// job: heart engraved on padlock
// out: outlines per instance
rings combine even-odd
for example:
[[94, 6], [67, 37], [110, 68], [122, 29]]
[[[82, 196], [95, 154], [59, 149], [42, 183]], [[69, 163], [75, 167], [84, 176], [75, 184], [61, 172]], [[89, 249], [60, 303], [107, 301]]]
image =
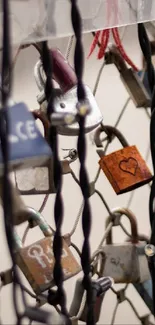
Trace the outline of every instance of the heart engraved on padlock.
[[[33, 219], [38, 225], [45, 236], [46, 237], [27, 247], [23, 247], [21, 240], [15, 231], [14, 234], [16, 247], [15, 252], [16, 263], [24, 274], [36, 294], [39, 294], [44, 291], [54, 286], [53, 274], [54, 264], [53, 241], [54, 235], [51, 229], [42, 216], [38, 211], [37, 213], [32, 215]], [[62, 239], [63, 243], [62, 256], [61, 261], [63, 270], [64, 280], [66, 280], [80, 272], [81, 268], [66, 243], [64, 239]]]
[[101, 167], [116, 193], [116, 194], [120, 194], [128, 192], [146, 184], [150, 182], [153, 177], [150, 171], [141, 155], [138, 150], [136, 146], [130, 146], [124, 137], [119, 130], [113, 127], [109, 126], [101, 126], [96, 131], [94, 140], [97, 147], [102, 147], [102, 143], [100, 139], [100, 136], [103, 131], [107, 133], [109, 137], [116, 136], [124, 148], [112, 153], [105, 156], [103, 150], [96, 150], [101, 158], [99, 162], [100, 167]]
[[[77, 102], [78, 104], [77, 95], [77, 80], [76, 75], [72, 67], [68, 63], [58, 49], [50, 50], [53, 61], [53, 65], [55, 65], [54, 70], [54, 79], [58, 82], [60, 86], [63, 91], [62, 95], [56, 97], [54, 101], [55, 107], [55, 113], [68, 113], [77, 114]], [[84, 85], [87, 100], [90, 111], [86, 117], [85, 130], [86, 133], [91, 131], [97, 127], [102, 121], [103, 117], [98, 106], [94, 97], [90, 89], [87, 85]], [[79, 131], [79, 126], [77, 122], [70, 125], [64, 126], [66, 125], [58, 125], [57, 128], [59, 134], [64, 135], [71, 136], [78, 135]], [[45, 79], [41, 77], [41, 73], [42, 67], [41, 63], [37, 62], [35, 69], [35, 74], [37, 85], [38, 83], [38, 78], [41, 79], [39, 83], [40, 85], [45, 83]], [[41, 93], [38, 97], [38, 101], [41, 106], [41, 111], [43, 108], [43, 112], [46, 112], [47, 104], [45, 104], [44, 86]]]
[[[139, 242], [139, 238], [138, 234], [136, 218], [133, 213], [129, 210], [125, 208], [117, 208], [112, 210], [112, 213], [114, 217], [114, 222], [113, 226], [120, 226], [120, 218], [124, 215], [129, 219], [131, 226], [131, 237], [130, 242], [125, 242], [121, 244], [113, 244], [112, 239], [112, 231], [110, 231], [106, 239], [106, 245], [102, 247], [106, 257], [104, 268], [103, 275], [112, 277], [116, 283], [142, 283], [150, 279], [150, 274], [147, 259], [145, 254], [145, 250], [146, 242]], [[112, 216], [109, 216], [106, 221], [106, 229], [112, 220]]]
[[130, 174], [134, 176], [135, 176], [137, 171], [138, 165], [138, 163], [136, 159], [132, 157], [131, 157], [127, 159], [125, 159], [121, 161], [120, 162], [119, 166], [121, 170]]

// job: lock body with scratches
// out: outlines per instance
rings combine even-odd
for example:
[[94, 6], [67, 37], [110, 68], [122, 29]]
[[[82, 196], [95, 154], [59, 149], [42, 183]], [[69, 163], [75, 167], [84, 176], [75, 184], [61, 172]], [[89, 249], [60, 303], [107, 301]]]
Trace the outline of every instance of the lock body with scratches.
[[[32, 114], [24, 103], [19, 103], [8, 107], [7, 112], [9, 124], [9, 133], [8, 137], [9, 147], [9, 166], [10, 170], [17, 169], [22, 169], [35, 166], [40, 166], [46, 162], [46, 161], [52, 157], [52, 152], [50, 147], [47, 142], [42, 135], [37, 126], [34, 118]], [[0, 174], [4, 173], [3, 172], [3, 159], [1, 149], [0, 152]]]
[[104, 172], [109, 181], [116, 193], [116, 194], [120, 194], [128, 192], [146, 184], [150, 182], [153, 177], [149, 169], [146, 164], [145, 160], [142, 157], [136, 146], [129, 146], [127, 142], [122, 135], [118, 130], [109, 126], [105, 126], [106, 132], [112, 136], [117, 136], [124, 148], [112, 153], [105, 156], [104, 153], [102, 156], [102, 151], [99, 152], [101, 158], [99, 162], [100, 167]]
[[[58, 83], [63, 93], [59, 96], [56, 96], [54, 101], [55, 111], [57, 113], [68, 113], [77, 114], [77, 106], [78, 102], [77, 93], [77, 80], [75, 72], [73, 68], [69, 64], [58, 49], [51, 49], [50, 52], [53, 59], [53, 64], [54, 68], [53, 69], [54, 73], [53, 77]], [[87, 105], [89, 108], [90, 113], [86, 116], [85, 129], [85, 133], [89, 132], [96, 128], [102, 121], [103, 117], [95, 99], [90, 88], [86, 85], [84, 85], [85, 93], [86, 93]], [[57, 129], [59, 134], [64, 135], [71, 136], [78, 135], [79, 131], [79, 126], [77, 122], [70, 125], [58, 125]], [[47, 103], [44, 92], [44, 86], [42, 90], [37, 99], [41, 107], [41, 111], [46, 112], [47, 107]], [[39, 66], [38, 61], [35, 68], [36, 83], [41, 77], [41, 82], [38, 84], [44, 84], [45, 80], [41, 76], [40, 69], [42, 69], [41, 64]], [[36, 69], [37, 65], [39, 67], [39, 71], [37, 73]]]
[[[106, 245], [102, 247], [103, 250], [106, 256], [104, 267], [103, 275], [112, 277], [116, 283], [142, 283], [150, 279], [150, 271], [149, 271], [147, 259], [145, 254], [145, 250], [146, 242], [139, 242], [137, 227], [136, 218], [130, 210], [123, 208], [118, 208], [111, 211], [116, 217], [116, 223], [114, 223], [114, 226], [118, 226], [120, 223], [120, 219], [123, 215], [127, 216], [130, 222], [131, 226], [131, 236], [132, 234], [131, 242], [125, 242], [121, 244], [112, 244], [112, 232], [110, 232], [106, 240]], [[108, 217], [106, 224], [106, 228], [111, 221], [111, 217]]]
[[[23, 247], [22, 242], [16, 232], [15, 235], [15, 240], [16, 246], [15, 253], [16, 263], [19, 267], [27, 279], [36, 294], [39, 294], [50, 288], [54, 286], [53, 274], [54, 264], [55, 262], [53, 250], [53, 241], [54, 237], [52, 231], [49, 226], [40, 214], [36, 212], [36, 215], [33, 214], [34, 221], [36, 222], [44, 234], [45, 238], [42, 239], [27, 247]], [[81, 268], [63, 238], [63, 244], [62, 255], [61, 259], [63, 271], [64, 280], [66, 280], [80, 272]]]

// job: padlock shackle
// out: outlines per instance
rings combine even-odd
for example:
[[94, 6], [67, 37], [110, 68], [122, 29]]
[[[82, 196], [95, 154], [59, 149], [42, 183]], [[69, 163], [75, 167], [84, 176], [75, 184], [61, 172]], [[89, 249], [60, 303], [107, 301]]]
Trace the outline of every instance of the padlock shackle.
[[32, 112], [33, 115], [36, 121], [38, 119], [42, 122], [44, 129], [44, 136], [47, 140], [48, 138], [48, 133], [50, 124], [45, 114], [39, 110], [36, 110]]
[[[40, 229], [43, 233], [45, 237], [51, 237], [53, 234], [52, 230], [42, 215], [38, 211], [31, 207], [27, 207], [27, 214], [28, 220], [32, 220], [38, 225]], [[21, 239], [16, 231], [14, 229], [15, 250], [16, 251], [24, 246]]]
[[121, 132], [116, 128], [112, 126], [106, 125], [104, 127], [103, 123], [96, 131], [94, 137], [94, 141], [96, 146], [99, 147], [103, 147], [103, 146], [102, 142], [101, 137], [100, 138], [102, 132], [105, 132], [110, 139], [114, 137], [112, 136], [116, 136], [122, 145], [124, 147], [128, 147], [129, 145], [127, 141]]
[[[129, 209], [125, 208], [116, 208], [112, 210], [112, 214], [114, 215], [116, 214], [119, 219], [124, 215], [129, 219], [131, 227], [131, 237], [132, 235], [131, 242], [134, 244], [138, 243], [139, 239], [138, 234], [138, 230], [136, 218], [135, 216]], [[106, 239], [106, 244], [109, 245], [113, 244], [112, 237], [112, 229], [111, 229]], [[109, 216], [108, 217], [106, 220], [106, 228], [112, 220], [112, 218], [113, 217]], [[118, 224], [119, 226], [119, 223]]]

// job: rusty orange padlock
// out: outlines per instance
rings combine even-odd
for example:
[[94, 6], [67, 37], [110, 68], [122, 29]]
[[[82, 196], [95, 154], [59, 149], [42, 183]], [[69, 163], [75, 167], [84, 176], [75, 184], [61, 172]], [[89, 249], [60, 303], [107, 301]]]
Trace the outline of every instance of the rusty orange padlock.
[[[33, 289], [36, 294], [39, 294], [44, 291], [54, 286], [53, 273], [54, 265], [53, 242], [54, 234], [51, 229], [42, 216], [39, 212], [33, 213], [33, 220], [37, 223], [44, 235], [46, 237], [38, 241], [27, 247], [23, 247], [22, 241], [15, 231], [14, 233], [15, 241], [16, 246], [15, 253], [16, 263], [24, 274]], [[81, 267], [76, 260], [73, 255], [64, 239], [63, 238], [62, 260], [61, 258], [63, 271], [64, 281], [81, 271]]]
[[107, 135], [111, 137], [116, 136], [121, 143], [123, 147], [122, 149], [112, 153], [105, 156], [103, 150], [96, 150], [101, 158], [99, 162], [100, 167], [101, 167], [116, 193], [116, 194], [120, 194], [128, 192], [146, 184], [150, 182], [153, 177], [150, 171], [141, 155], [138, 150], [136, 146], [129, 146], [129, 145], [124, 137], [120, 132], [120, 131], [113, 127], [109, 126], [102, 126], [96, 131], [95, 138], [95, 143], [98, 147], [102, 147], [102, 143], [100, 139], [100, 134], [104, 131]]

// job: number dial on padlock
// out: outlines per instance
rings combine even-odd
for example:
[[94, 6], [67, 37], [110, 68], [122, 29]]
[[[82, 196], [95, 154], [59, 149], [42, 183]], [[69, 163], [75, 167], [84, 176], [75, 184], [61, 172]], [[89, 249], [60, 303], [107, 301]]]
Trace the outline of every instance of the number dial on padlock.
[[100, 167], [104, 172], [109, 181], [116, 193], [117, 194], [121, 194], [133, 190], [150, 182], [153, 177], [150, 171], [141, 155], [136, 146], [129, 146], [124, 138], [118, 130], [114, 128], [109, 126], [105, 126], [105, 129], [112, 135], [116, 135], [120, 141], [124, 148], [112, 153], [105, 156], [100, 153], [101, 158], [99, 162]]
[[[131, 242], [125, 242], [121, 244], [114, 244], [112, 241], [112, 233], [111, 230], [106, 240], [106, 245], [102, 247], [104, 252], [106, 256], [103, 275], [105, 276], [109, 276], [113, 278], [115, 283], [137, 283], [137, 282], [141, 283], [150, 279], [150, 274], [147, 259], [145, 253], [145, 248], [146, 242], [139, 242], [138, 238], [136, 218], [130, 210], [123, 208], [112, 209], [112, 213], [115, 214], [116, 218], [120, 219], [122, 215], [127, 216], [130, 222], [131, 226], [131, 236], [132, 234]], [[111, 221], [111, 215], [106, 222], [106, 228]], [[119, 225], [119, 222], [116, 223]]]
[[[15, 234], [16, 249], [15, 254], [17, 264], [29, 282], [35, 293], [38, 294], [54, 286], [53, 274], [54, 266], [55, 261], [53, 251], [53, 234], [51, 230], [48, 225], [40, 214], [36, 212], [36, 216], [32, 215], [34, 220], [39, 226], [42, 231], [46, 237], [27, 247], [23, 247], [20, 239], [16, 233]], [[62, 239], [63, 243], [62, 256], [61, 260], [62, 264], [64, 280], [68, 279], [81, 271], [81, 268], [67, 245], [64, 239]]]

